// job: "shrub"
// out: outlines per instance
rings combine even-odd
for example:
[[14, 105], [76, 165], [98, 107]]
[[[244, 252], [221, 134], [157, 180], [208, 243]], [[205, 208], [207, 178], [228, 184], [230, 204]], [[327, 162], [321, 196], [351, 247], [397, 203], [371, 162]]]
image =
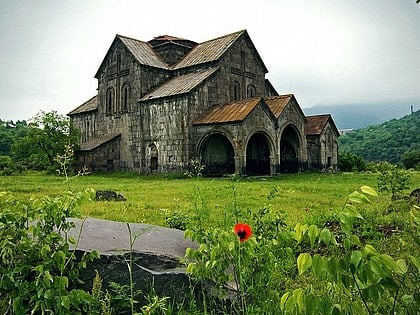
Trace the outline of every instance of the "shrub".
[[413, 151], [408, 151], [404, 153], [401, 159], [401, 162], [406, 169], [414, 169], [418, 171], [420, 171], [420, 150], [411, 150]]
[[0, 305], [7, 306], [5, 313], [18, 314], [42, 314], [46, 313], [61, 314], [71, 314], [87, 310], [89, 303], [93, 302], [93, 297], [83, 290], [77, 289], [79, 281], [79, 270], [85, 267], [87, 261], [91, 260], [95, 257], [95, 253], [83, 256], [81, 260], [76, 259], [74, 251], [70, 249], [70, 244], [77, 246], [76, 240], [67, 236], [68, 231], [75, 225], [66, 218], [78, 215], [74, 208], [80, 203], [84, 194], [80, 193], [76, 194], [66, 193], [61, 197], [53, 198], [45, 197], [33, 200], [29, 203], [23, 203], [9, 197], [6, 202], [7, 208], [0, 211]]
[[339, 157], [338, 166], [341, 171], [364, 171], [366, 170], [366, 166], [365, 162], [362, 157], [356, 155], [349, 152], [342, 152], [344, 153], [339, 153]]

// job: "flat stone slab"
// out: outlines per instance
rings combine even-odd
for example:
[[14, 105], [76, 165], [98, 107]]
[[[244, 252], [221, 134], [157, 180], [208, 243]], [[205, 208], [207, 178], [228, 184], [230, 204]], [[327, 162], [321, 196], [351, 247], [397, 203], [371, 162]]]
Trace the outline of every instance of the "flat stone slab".
[[[92, 218], [83, 219], [67, 219], [77, 226], [69, 231], [69, 235], [78, 241], [76, 252], [81, 255], [85, 252], [97, 251], [100, 257], [88, 263], [85, 269], [80, 271], [80, 279], [84, 281], [83, 288], [91, 291], [94, 275], [98, 272], [102, 280], [105, 289], [111, 290], [110, 284], [114, 282], [123, 285], [129, 285], [132, 278], [135, 290], [139, 290], [145, 294], [136, 297], [136, 301], [142, 303], [146, 302], [145, 298], [152, 287], [155, 293], [161, 296], [170, 296], [177, 300], [185, 296], [190, 289], [190, 281], [185, 272], [185, 267], [179, 260], [185, 256], [186, 249], [190, 247], [197, 248], [196, 244], [184, 238], [184, 232], [180, 230], [137, 223], [129, 223], [131, 235], [134, 240], [132, 252], [130, 256], [130, 233], [126, 223]], [[132, 260], [132, 272], [130, 277], [128, 266], [130, 259]]]
[[[76, 227], [70, 230], [70, 235], [77, 240], [80, 233], [80, 238], [76, 249], [88, 252], [95, 250], [101, 255], [123, 255], [130, 252], [130, 234], [126, 223], [93, 218], [88, 218], [84, 220], [78, 219], [68, 219], [75, 223]], [[180, 230], [157, 226], [137, 223], [128, 223], [130, 227], [132, 238], [135, 239], [133, 245], [133, 253], [144, 253], [153, 254], [175, 258], [180, 258], [184, 257], [186, 249], [189, 247], [197, 248], [197, 245], [184, 237], [184, 232]]]

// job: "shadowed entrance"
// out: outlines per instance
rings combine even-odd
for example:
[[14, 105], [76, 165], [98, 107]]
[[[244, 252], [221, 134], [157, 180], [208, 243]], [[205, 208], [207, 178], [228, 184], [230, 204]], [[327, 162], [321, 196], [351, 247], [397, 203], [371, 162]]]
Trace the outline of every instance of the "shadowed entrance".
[[202, 162], [205, 166], [203, 173], [207, 176], [218, 176], [226, 174], [232, 174], [235, 172], [234, 157], [234, 151], [232, 146], [230, 142], [226, 137], [221, 134], [213, 134], [208, 137], [203, 143], [201, 156]]
[[299, 168], [298, 152], [299, 144], [299, 138], [297, 132], [290, 126], [285, 128], [282, 134], [280, 145], [280, 169], [281, 173], [293, 173], [298, 172]]
[[250, 139], [247, 146], [246, 155], [246, 167], [247, 175], [251, 176], [260, 175], [270, 175], [270, 150], [269, 145], [265, 136], [260, 133], [255, 133]]

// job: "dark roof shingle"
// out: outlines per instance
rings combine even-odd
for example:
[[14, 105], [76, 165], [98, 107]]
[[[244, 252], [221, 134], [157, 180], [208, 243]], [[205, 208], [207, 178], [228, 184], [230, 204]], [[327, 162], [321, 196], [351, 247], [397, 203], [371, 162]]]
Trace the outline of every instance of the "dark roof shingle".
[[163, 84], [153, 91], [144, 96], [140, 101], [145, 101], [160, 98], [167, 97], [184, 94], [189, 92], [199, 85], [205, 80], [218, 70], [218, 68], [211, 68], [190, 73], [180, 76], [175, 77]]
[[80, 151], [90, 151], [112, 140], [121, 135], [120, 133], [113, 133], [111, 134], [103, 135], [103, 136], [96, 138], [94, 138], [80, 145]]
[[320, 135], [325, 128], [328, 122], [331, 118], [331, 115], [327, 114], [322, 115], [306, 116], [307, 124], [306, 122], [305, 129], [305, 133], [307, 136], [310, 135]]
[[223, 123], [234, 122], [238, 122], [243, 121], [262, 100], [262, 98], [258, 97], [255, 98], [221, 104], [213, 107], [207, 112], [193, 122], [194, 125], [207, 124]]
[[95, 96], [93, 97], [67, 114], [69, 116], [77, 114], [95, 110], [97, 109], [97, 96]]

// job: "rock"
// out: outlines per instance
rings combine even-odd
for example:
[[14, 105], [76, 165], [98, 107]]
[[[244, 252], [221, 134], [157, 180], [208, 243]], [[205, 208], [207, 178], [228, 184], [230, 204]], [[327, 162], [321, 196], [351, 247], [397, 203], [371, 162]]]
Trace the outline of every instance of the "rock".
[[418, 188], [414, 189], [410, 194], [410, 197], [416, 201], [418, 203], [420, 203], [420, 188]]
[[126, 201], [125, 197], [121, 194], [115, 192], [115, 191], [108, 190], [105, 190], [101, 191], [96, 191], [96, 200], [99, 201]]
[[[130, 232], [126, 223], [90, 218], [85, 220], [71, 219], [77, 227], [70, 230], [70, 236], [79, 240], [77, 244], [78, 253], [89, 252], [95, 250], [100, 254], [100, 258], [88, 264], [87, 268], [82, 271], [81, 278], [85, 283], [84, 289], [91, 291], [92, 281], [95, 276], [96, 269], [103, 281], [104, 288], [109, 289], [109, 282], [115, 282], [121, 285], [129, 285], [129, 278], [128, 265], [130, 261], [130, 246], [132, 255], [132, 272], [135, 289], [147, 294], [153, 288], [156, 294], [160, 296], [184, 297], [189, 289], [189, 280], [185, 272], [185, 268], [180, 262], [180, 258], [184, 257], [186, 249], [190, 247], [197, 248], [196, 244], [184, 238], [183, 231], [168, 228], [135, 223], [129, 223], [132, 240], [132, 247], [130, 243]], [[140, 296], [138, 302], [143, 302]]]

